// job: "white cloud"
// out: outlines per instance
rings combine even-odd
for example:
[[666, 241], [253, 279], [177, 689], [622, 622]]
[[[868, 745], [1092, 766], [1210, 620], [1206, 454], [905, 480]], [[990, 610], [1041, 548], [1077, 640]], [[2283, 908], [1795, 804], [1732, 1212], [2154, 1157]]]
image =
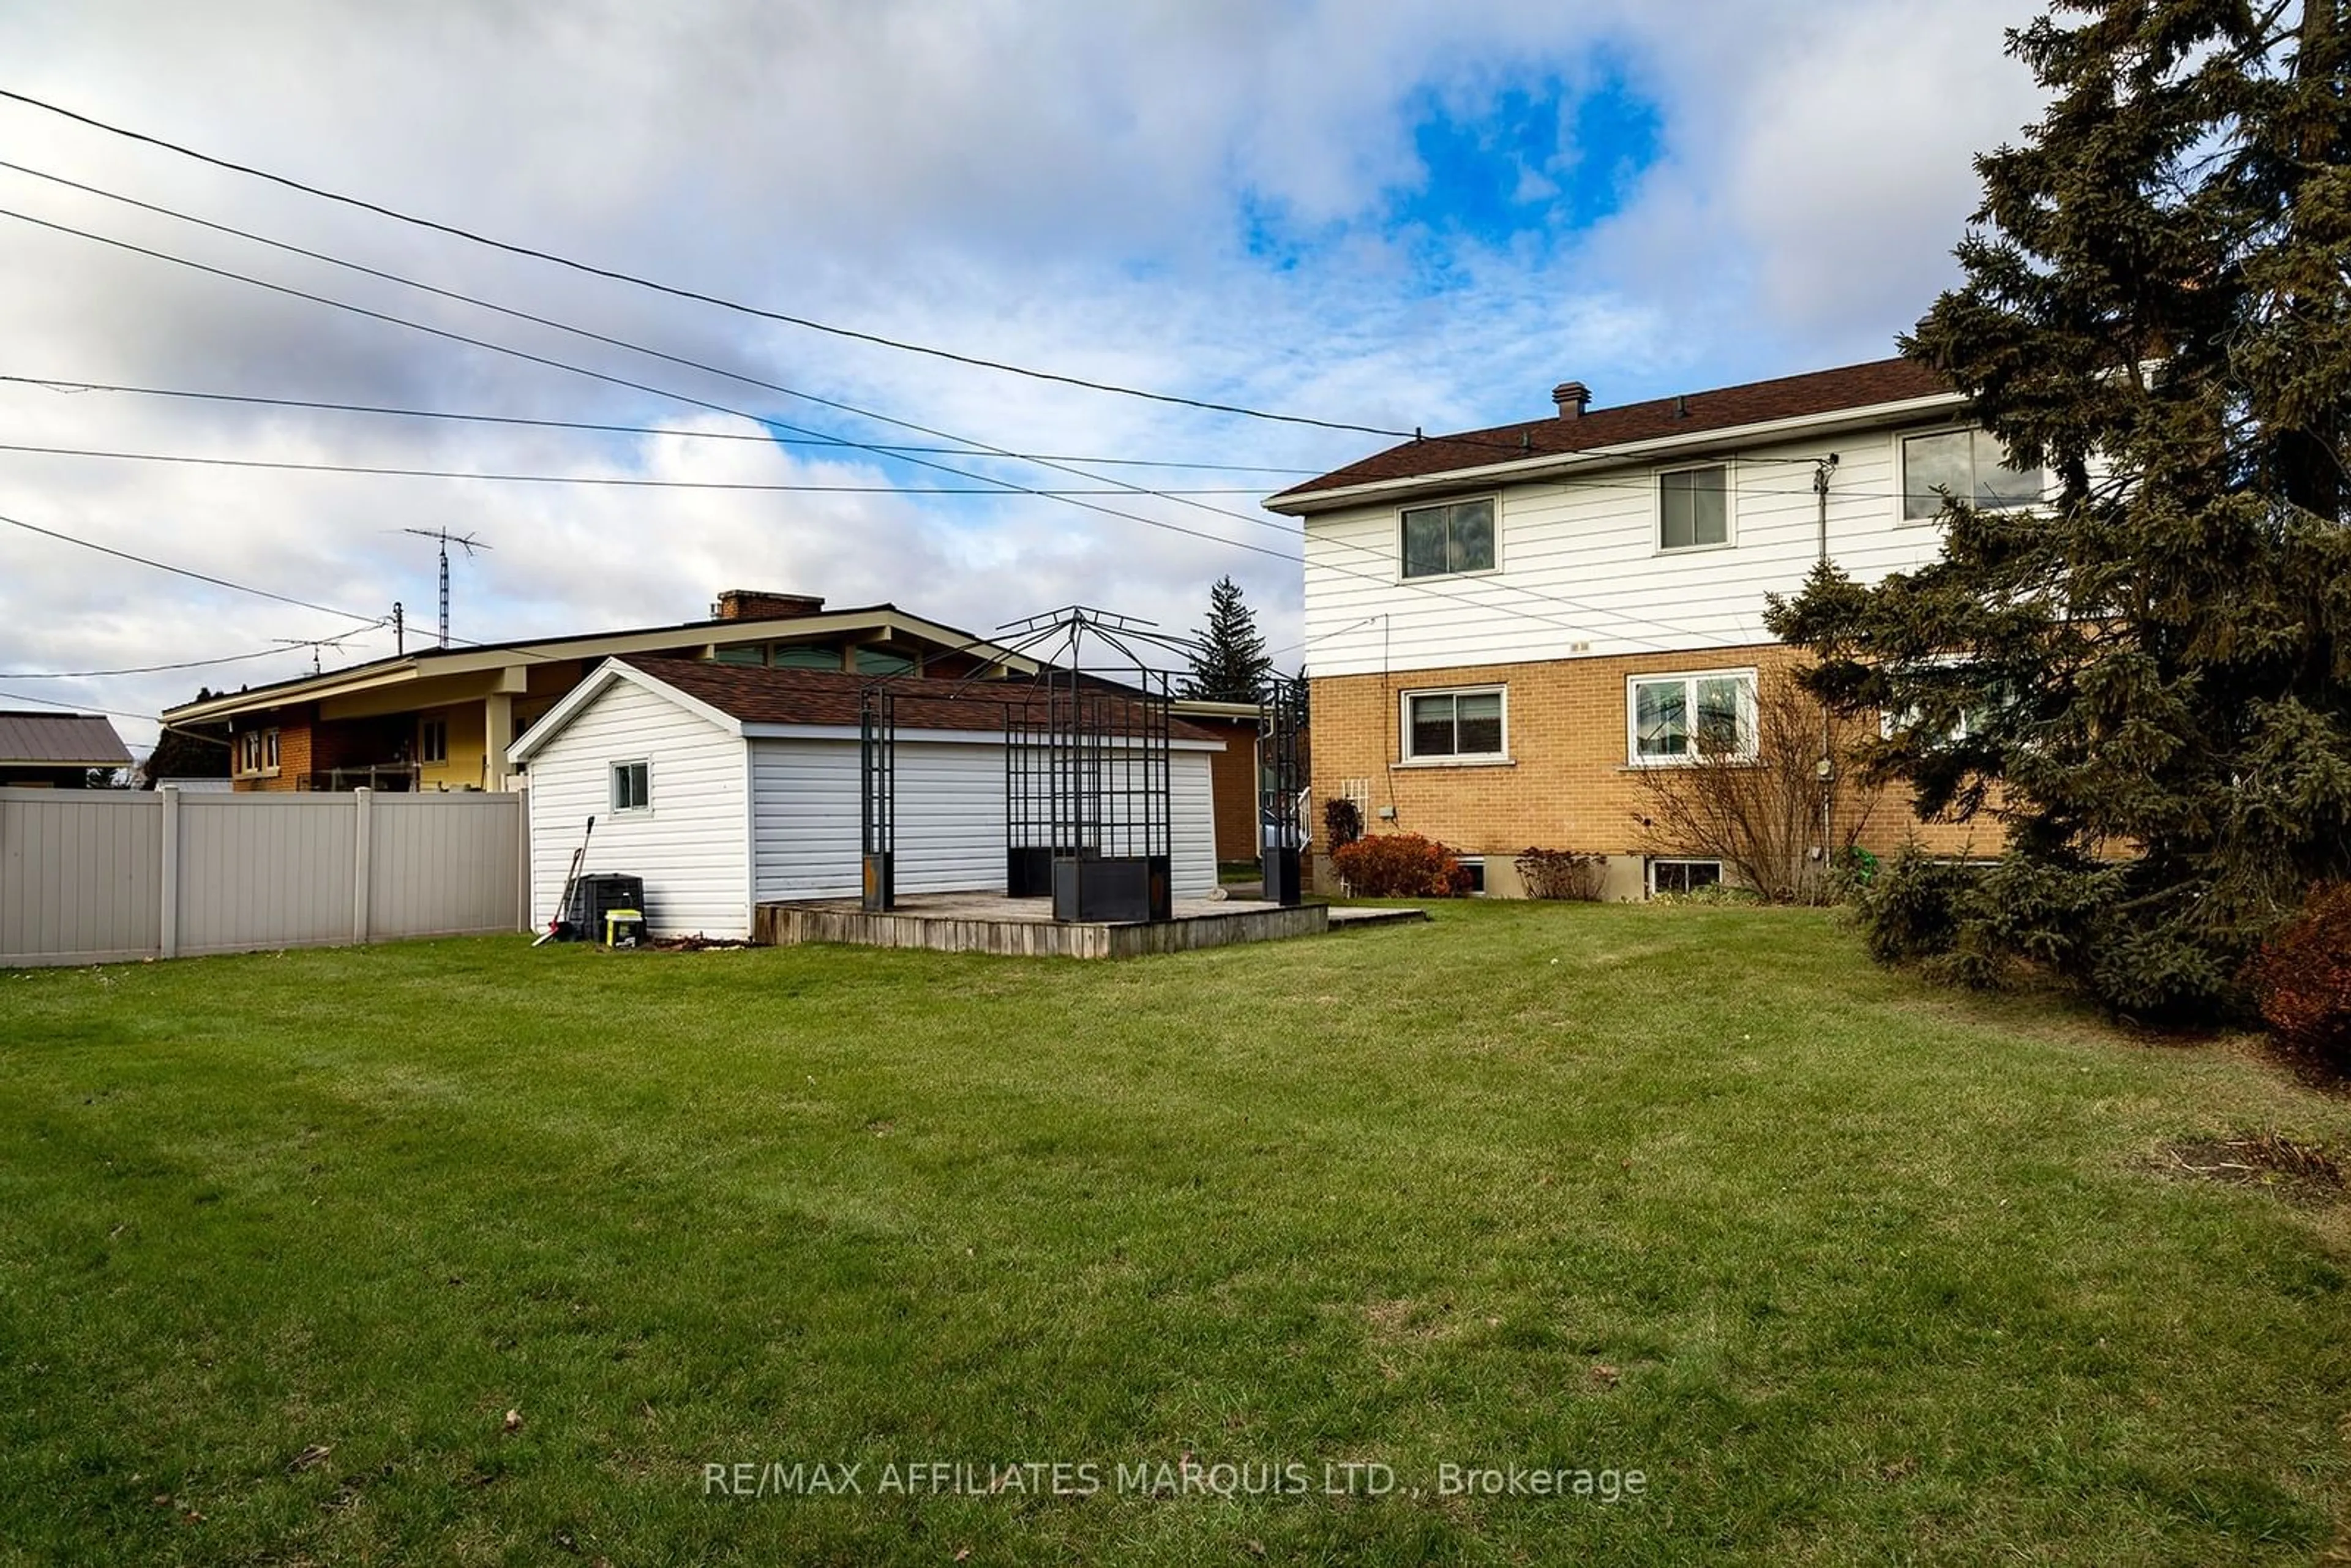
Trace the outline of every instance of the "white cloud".
[[[1562, 376], [1591, 382], [1604, 402], [1882, 353], [1939, 287], [1975, 189], [1966, 159], [2032, 115], [2032, 84], [1998, 52], [2004, 6], [1875, 1], [1655, 6], [1176, 4], [1122, 6], [807, 0], [764, 5], [416, 7], [259, 1], [200, 8], [122, 1], [0, 13], [7, 85], [139, 128], [495, 234], [819, 318], [1078, 374], [1410, 430], [1533, 415]], [[1279, 561], [1044, 500], [565, 488], [188, 469], [0, 454], [0, 513], [323, 602], [379, 613], [396, 597], [430, 626], [433, 555], [402, 526], [476, 529], [495, 550], [457, 569], [458, 629], [477, 637], [688, 618], [724, 586], [799, 588], [845, 603], [883, 599], [975, 628], [1074, 599], [1191, 624], [1219, 570], [1243, 581], [1278, 645], [1296, 637], [1296, 573]], [[943, 430], [1036, 453], [1201, 458], [1318, 469], [1361, 455], [1375, 438], [1259, 424], [1002, 377], [658, 298], [392, 225], [4, 105], [8, 157]], [[0, 371], [708, 428], [725, 417], [0, 220]], [[286, 413], [0, 386], [0, 415], [17, 442], [384, 464], [786, 483], [867, 482], [886, 470], [860, 454]], [[1469, 114], [1505, 86], [1594, 80], [1614, 68], [1659, 106], [1663, 156], [1585, 244], [1457, 242], [1438, 292], [1384, 220], [1391, 194], [1420, 183], [1411, 117], [1431, 100]], [[95, 668], [242, 651], [338, 623], [0, 528], [0, 670]], [[877, 441], [923, 439], [753, 388], [496, 319], [0, 172], [0, 204], [709, 399]], [[1102, 504], [1278, 550], [1284, 540], [1247, 497]], [[150, 712], [219, 673], [12, 687]], [[1247, 249], [1243, 202], [1318, 238], [1293, 268]], [[301, 668], [296, 653], [230, 670], [230, 684]], [[1520, 186], [1533, 199], [1586, 151], [1571, 147]]]

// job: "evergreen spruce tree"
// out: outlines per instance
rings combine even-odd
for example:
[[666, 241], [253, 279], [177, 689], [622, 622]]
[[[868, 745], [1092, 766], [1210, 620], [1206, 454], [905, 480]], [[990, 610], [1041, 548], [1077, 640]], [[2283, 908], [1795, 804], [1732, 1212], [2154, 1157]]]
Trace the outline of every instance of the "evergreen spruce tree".
[[1807, 683], [1834, 707], [1900, 716], [1870, 767], [1917, 787], [1921, 809], [2000, 823], [2003, 861], [1976, 881], [1923, 874], [1875, 900], [1877, 950], [1931, 954], [1960, 974], [1982, 978], [2028, 958], [2075, 977], [2115, 1009], [2142, 1017], [2209, 1017], [2234, 1006], [2241, 962], [2316, 880], [2351, 873], [2351, 535], [2346, 526], [2351, 384], [2351, 149], [2344, 0], [2062, 0], [2009, 42], [2052, 96], [2023, 143], [1977, 159], [1986, 198], [1959, 254], [1964, 282], [1940, 298], [1901, 347], [1949, 376], [2019, 467], [2046, 469], [2053, 499], [2031, 512], [1986, 511], [1953, 497], [1941, 561], [1865, 590], [1829, 568], [1771, 615], [1774, 632], [1819, 656]]
[[1208, 700], [1247, 703], [1260, 700], [1273, 664], [1257, 626], [1254, 612], [1244, 601], [1241, 588], [1227, 575], [1212, 585], [1207, 625], [1193, 633], [1197, 649], [1187, 655], [1193, 669], [1182, 690], [1185, 696]]

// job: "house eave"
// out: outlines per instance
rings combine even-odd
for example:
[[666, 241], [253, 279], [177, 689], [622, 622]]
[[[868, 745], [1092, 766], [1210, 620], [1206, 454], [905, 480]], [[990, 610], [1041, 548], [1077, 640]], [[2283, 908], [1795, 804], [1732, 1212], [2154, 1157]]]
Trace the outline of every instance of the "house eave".
[[1831, 435], [1942, 413], [1966, 403], [1965, 394], [1952, 392], [1817, 413], [1726, 426], [1582, 450], [1317, 490], [1280, 495], [1262, 502], [1267, 510], [1301, 517], [1367, 502], [1443, 493], [1493, 484], [1531, 482], [1689, 452], [1809, 434]]
[[875, 642], [904, 636], [966, 653], [975, 658], [1029, 674], [1038, 661], [989, 641], [891, 607], [751, 621], [687, 622], [677, 626], [562, 636], [478, 649], [432, 650], [333, 673], [295, 679], [166, 709], [161, 716], [169, 724], [196, 723], [381, 689], [411, 682], [549, 662], [584, 661], [675, 648], [724, 646], [740, 643], [863, 632]]

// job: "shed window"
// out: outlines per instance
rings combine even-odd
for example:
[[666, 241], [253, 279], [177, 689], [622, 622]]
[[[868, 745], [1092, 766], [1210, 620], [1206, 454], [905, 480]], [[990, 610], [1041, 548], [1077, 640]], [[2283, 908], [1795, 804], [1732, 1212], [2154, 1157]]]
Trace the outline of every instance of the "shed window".
[[611, 809], [615, 812], [647, 810], [651, 807], [650, 786], [650, 764], [645, 761], [614, 763], [611, 768]]

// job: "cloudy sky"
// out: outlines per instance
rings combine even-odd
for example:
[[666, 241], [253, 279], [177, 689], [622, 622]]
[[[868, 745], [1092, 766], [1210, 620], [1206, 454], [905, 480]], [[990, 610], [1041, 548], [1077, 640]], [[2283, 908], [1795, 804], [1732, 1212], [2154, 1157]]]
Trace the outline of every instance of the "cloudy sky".
[[[1882, 356], [1943, 285], [1975, 193], [1969, 155], [2015, 136], [2038, 102], [2001, 35], [2032, 9], [1998, 0], [1494, 0], [1485, 5], [839, 1], [412, 5], [81, 3], [0, 5], [0, 87], [228, 159], [491, 235], [812, 320], [1096, 380], [1379, 429], [1456, 428], [1545, 414], [1554, 382], [1583, 379], [1601, 405]], [[0, 517], [308, 602], [307, 609], [174, 576], [17, 527], [0, 527], [0, 706], [31, 695], [137, 715], [214, 689], [307, 671], [318, 638], [329, 664], [389, 653], [392, 602], [431, 635], [434, 547], [403, 528], [471, 531], [493, 549], [455, 567], [454, 631], [476, 640], [684, 620], [730, 585], [813, 591], [843, 607], [885, 600], [974, 631], [1073, 600], [1191, 626], [1219, 572], [1240, 580], [1288, 665], [1299, 661], [1294, 537], [1259, 497], [1384, 444], [1378, 436], [1205, 413], [967, 367], [587, 277], [305, 195], [0, 100], [0, 445], [684, 483], [668, 487], [325, 474], [0, 450]], [[621, 432], [322, 412], [78, 388], [89, 383], [619, 425]], [[411, 280], [403, 284], [191, 224], [180, 213]], [[240, 663], [101, 678], [38, 676], [259, 653]], [[990, 484], [1099, 493], [1055, 500]], [[375, 319], [245, 277], [400, 319]]]

